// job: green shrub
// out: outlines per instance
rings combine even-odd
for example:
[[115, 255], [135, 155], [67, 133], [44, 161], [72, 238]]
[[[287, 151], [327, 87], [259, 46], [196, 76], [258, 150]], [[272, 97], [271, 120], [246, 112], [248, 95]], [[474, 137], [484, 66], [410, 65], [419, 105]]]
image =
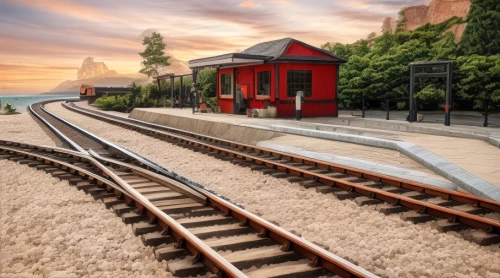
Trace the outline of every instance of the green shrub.
[[2, 114], [7, 115], [18, 114], [20, 113], [16, 111], [18, 110], [11, 104], [7, 103], [6, 104], [3, 109], [4, 113]]
[[209, 97], [211, 98], [207, 98], [206, 103], [212, 107], [217, 106], [218, 106], [218, 101], [217, 97]]
[[94, 103], [95, 105], [101, 109], [115, 111], [124, 112], [128, 110], [128, 104], [130, 101], [130, 96], [128, 95], [123, 95], [121, 96], [103, 96], [98, 98]]

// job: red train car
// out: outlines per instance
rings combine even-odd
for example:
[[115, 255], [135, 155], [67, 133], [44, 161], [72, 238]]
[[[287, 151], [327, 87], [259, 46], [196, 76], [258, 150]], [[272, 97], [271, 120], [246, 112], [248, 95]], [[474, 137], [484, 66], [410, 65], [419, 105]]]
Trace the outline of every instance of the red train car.
[[206, 67], [217, 67], [217, 95], [221, 112], [233, 114], [244, 114], [247, 108], [253, 109], [258, 108], [277, 107], [277, 117], [295, 117], [295, 97], [297, 91], [301, 91], [305, 94], [302, 110], [302, 117], [315, 117], [338, 116], [337, 101], [337, 92], [339, 76], [339, 65], [348, 61], [331, 53], [291, 38], [286, 38], [278, 40], [260, 43], [249, 48], [239, 53], [233, 53], [188, 61], [190, 68], [194, 70]]

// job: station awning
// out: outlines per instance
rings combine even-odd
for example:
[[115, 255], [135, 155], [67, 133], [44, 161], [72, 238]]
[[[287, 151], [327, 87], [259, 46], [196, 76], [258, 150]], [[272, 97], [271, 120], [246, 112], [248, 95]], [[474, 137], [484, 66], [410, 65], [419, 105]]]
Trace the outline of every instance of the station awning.
[[211, 67], [215, 66], [221, 67], [225, 66], [240, 65], [262, 63], [264, 63], [264, 61], [272, 59], [274, 57], [267, 56], [246, 54], [242, 53], [231, 53], [227, 54], [216, 56], [193, 60], [189, 61], [188, 65], [190, 68], [207, 67]]

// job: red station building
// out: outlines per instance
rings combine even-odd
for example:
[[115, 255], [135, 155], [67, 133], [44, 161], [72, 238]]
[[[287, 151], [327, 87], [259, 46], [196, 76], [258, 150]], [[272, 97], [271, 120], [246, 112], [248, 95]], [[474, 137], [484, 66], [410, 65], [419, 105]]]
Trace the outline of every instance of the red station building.
[[347, 62], [346, 59], [292, 38], [286, 38], [278, 40], [270, 41], [257, 44], [239, 53], [232, 53], [189, 61], [189, 67], [195, 71], [207, 67], [217, 67], [217, 96], [221, 112], [232, 114], [245, 114], [247, 109], [262, 109], [271, 106], [275, 106], [277, 111], [277, 117], [295, 117], [295, 97], [297, 91], [304, 91], [304, 101], [302, 105], [302, 117], [317, 117], [338, 116], [337, 97], [340, 64]]

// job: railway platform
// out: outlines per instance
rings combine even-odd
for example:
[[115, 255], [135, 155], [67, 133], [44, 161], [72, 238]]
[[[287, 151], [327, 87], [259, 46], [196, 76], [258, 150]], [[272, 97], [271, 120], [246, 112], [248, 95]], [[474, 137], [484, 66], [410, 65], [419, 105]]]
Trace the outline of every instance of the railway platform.
[[[324, 159], [340, 159], [354, 167], [370, 167], [374, 169], [379, 165], [393, 166], [408, 170], [432, 175], [432, 179], [438, 180], [436, 173], [465, 190], [480, 196], [496, 199], [500, 199], [500, 151], [497, 146], [500, 141], [500, 129], [463, 126], [446, 127], [441, 124], [432, 124], [410, 123], [399, 121], [388, 121], [376, 119], [363, 119], [346, 116], [335, 118], [310, 118], [299, 121], [285, 119], [253, 118], [237, 115], [202, 113], [192, 114], [192, 110], [186, 110], [163, 108], [142, 108], [133, 110], [129, 117], [131, 118], [240, 142], [295, 152], [307, 152], [311, 155], [320, 156]], [[380, 171], [393, 175], [396, 170], [387, 168]], [[303, 140], [300, 136], [308, 136], [308, 140]], [[402, 176], [412, 174], [402, 171]]]

